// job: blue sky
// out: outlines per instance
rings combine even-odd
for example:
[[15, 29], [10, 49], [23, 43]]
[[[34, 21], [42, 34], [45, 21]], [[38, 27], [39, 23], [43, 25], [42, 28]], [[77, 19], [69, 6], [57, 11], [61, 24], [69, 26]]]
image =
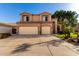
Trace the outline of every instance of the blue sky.
[[34, 14], [38, 14], [45, 11], [49, 12], [53, 14], [56, 10], [62, 10], [60, 9], [67, 10], [73, 10], [78, 12], [77, 8], [79, 7], [75, 8], [77, 9], [72, 8], [76, 6], [76, 4], [72, 5], [74, 4], [60, 3], [0, 3], [0, 22], [12, 22], [13, 23], [19, 21], [19, 17], [20, 19], [19, 15], [20, 13], [25, 12], [29, 12]]

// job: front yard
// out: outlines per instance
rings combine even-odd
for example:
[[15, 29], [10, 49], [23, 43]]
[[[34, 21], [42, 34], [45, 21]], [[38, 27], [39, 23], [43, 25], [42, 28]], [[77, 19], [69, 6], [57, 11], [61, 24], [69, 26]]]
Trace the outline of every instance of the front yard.
[[[59, 38], [64, 39], [65, 35], [66, 34], [55, 34], [55, 36]], [[70, 36], [72, 38], [77, 38], [77, 34], [75, 33], [71, 33]]]
[[70, 34], [69, 38], [68, 36], [65, 36], [65, 34], [55, 34], [56, 37], [60, 38], [60, 39], [70, 43], [71, 44], [73, 44], [75, 46], [79, 46], [79, 38], [77, 33], [70, 33]]

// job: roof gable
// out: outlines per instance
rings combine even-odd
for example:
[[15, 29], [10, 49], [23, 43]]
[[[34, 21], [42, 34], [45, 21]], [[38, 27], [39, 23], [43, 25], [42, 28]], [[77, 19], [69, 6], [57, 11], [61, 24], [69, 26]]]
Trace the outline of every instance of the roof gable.
[[25, 15], [26, 14], [30, 15], [31, 13], [26, 12], [23, 12], [19, 14], [21, 15]]
[[43, 12], [39, 14], [51, 15], [51, 13], [47, 12]]

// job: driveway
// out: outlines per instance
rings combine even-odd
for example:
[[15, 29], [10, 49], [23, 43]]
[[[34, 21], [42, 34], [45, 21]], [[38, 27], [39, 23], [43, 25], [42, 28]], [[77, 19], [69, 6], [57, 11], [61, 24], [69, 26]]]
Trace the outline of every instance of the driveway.
[[[3, 55], [10, 56], [78, 56], [79, 54], [77, 51], [72, 48], [74, 46], [70, 44], [61, 40], [60, 39], [55, 37], [52, 35], [41, 35], [37, 36], [39, 35], [35, 36], [34, 35], [32, 36], [31, 36], [27, 35], [29, 36], [19, 35], [14, 35], [10, 37], [5, 39], [0, 39], [0, 55], [5, 56]], [[14, 53], [11, 52], [17, 47], [23, 44], [24, 43], [25, 43], [29, 45], [29, 46], [25, 51], [21, 51]]]

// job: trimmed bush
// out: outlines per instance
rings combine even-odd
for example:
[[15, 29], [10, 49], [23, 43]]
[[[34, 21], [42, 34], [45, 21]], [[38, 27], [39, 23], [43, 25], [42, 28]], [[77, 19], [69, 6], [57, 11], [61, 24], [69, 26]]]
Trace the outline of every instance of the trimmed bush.
[[12, 35], [9, 33], [0, 33], [0, 39], [3, 39], [8, 37]]

